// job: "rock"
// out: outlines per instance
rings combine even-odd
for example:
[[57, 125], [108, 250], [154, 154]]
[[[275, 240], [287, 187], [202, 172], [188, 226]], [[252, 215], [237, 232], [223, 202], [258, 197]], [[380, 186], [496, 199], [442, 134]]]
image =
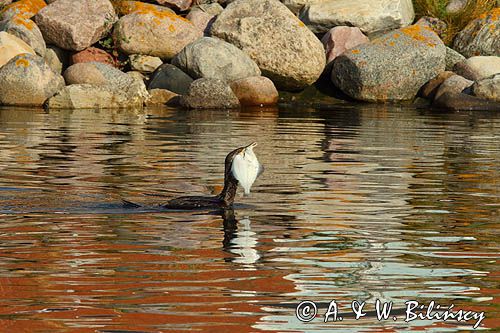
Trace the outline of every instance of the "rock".
[[190, 87], [187, 95], [182, 96], [180, 100], [181, 105], [188, 108], [197, 109], [201, 108], [210, 109], [221, 109], [238, 108], [240, 105], [238, 99], [226, 82], [218, 79], [206, 78], [201, 78], [193, 82]]
[[321, 74], [325, 66], [326, 61], [323, 46], [313, 33], [288, 10], [283, 4], [276, 0], [236, 0], [227, 6], [225, 10], [218, 16], [211, 29], [212, 35], [221, 38], [243, 50], [255, 61], [261, 70], [263, 75], [270, 78], [278, 88], [292, 90], [301, 89], [315, 82]]
[[448, 71], [452, 71], [457, 63], [463, 62], [467, 59], [459, 53], [452, 49], [448, 47], [446, 47], [446, 56], [445, 60], [446, 64], [446, 70]]
[[210, 30], [212, 25], [216, 18], [216, 17], [223, 9], [218, 3], [209, 4], [196, 6], [192, 8], [186, 17], [190, 21], [201, 31], [207, 36], [210, 34]]
[[189, 9], [192, 3], [192, 0], [154, 0], [161, 5], [165, 5], [176, 8], [177, 9], [181, 11], [185, 11], [185, 10]]
[[448, 24], [445, 22], [435, 17], [423, 16], [416, 23], [416, 24], [421, 26], [430, 28], [432, 30], [442, 39], [446, 38], [448, 33]]
[[322, 0], [281, 0], [281, 2], [287, 6], [295, 15], [298, 15], [301, 9], [307, 5], [320, 2], [324, 1]]
[[176, 13], [170, 8], [152, 4], [140, 2], [141, 1], [132, 1], [116, 0], [112, 2], [116, 12], [121, 16], [122, 16], [134, 13], [142, 14], [155, 13], [160, 13], [162, 12], [174, 14]]
[[131, 83], [133, 79], [123, 72], [107, 64], [99, 62], [82, 62], [74, 64], [67, 68], [64, 73], [64, 77], [68, 85], [75, 84], [90, 84], [97, 85], [108, 84], [123, 87]]
[[459, 12], [464, 9], [467, 4], [467, 1], [469, 0], [450, 0], [445, 9], [448, 14], [455, 14]]
[[356, 27], [339, 26], [331, 29], [325, 34], [321, 40], [324, 46], [326, 52], [327, 60], [327, 64], [331, 63], [334, 59], [348, 49], [350, 49], [362, 44], [369, 42], [369, 39], [362, 33], [360, 29]]
[[184, 48], [188, 44], [203, 36], [202, 32], [197, 29], [191, 22], [177, 15], [163, 12], [156, 13], [140, 14], [136, 13], [123, 16], [115, 26], [113, 36], [115, 43], [121, 51], [127, 54], [142, 54], [159, 57], [162, 59], [168, 60], [172, 58]]
[[444, 93], [458, 94], [462, 93], [467, 88], [471, 87], [474, 82], [466, 79], [459, 75], [452, 75], [443, 82], [438, 89], [435, 96], [435, 100], [439, 99]]
[[39, 55], [43, 57], [45, 54], [46, 49], [46, 45], [41, 32], [36, 24], [32, 20], [18, 15], [13, 17], [9, 20], [5, 20], [0, 22], [0, 31], [4, 31], [9, 33], [19, 38], [24, 41]]
[[178, 54], [172, 59], [172, 64], [179, 68], [195, 79], [202, 78], [212, 78], [219, 79], [230, 82], [236, 80], [252, 76], [259, 76], [261, 73], [259, 68], [255, 62], [245, 53], [235, 46], [217, 38], [208, 37], [204, 37], [188, 45]]
[[81, 109], [92, 109], [115, 108], [139, 108], [143, 106], [143, 101], [136, 98], [130, 99], [128, 94], [119, 89], [110, 85], [73, 84], [63, 88], [54, 96], [48, 100], [47, 104], [48, 108]]
[[12, 3], [1, 10], [0, 11], [0, 21], [5, 20], [9, 20], [15, 16], [22, 17], [28, 19], [32, 18], [35, 15], [43, 8], [47, 5], [43, 0], [19, 0], [19, 1]]
[[450, 71], [446, 71], [441, 73], [424, 85], [421, 89], [421, 96], [425, 98], [430, 100], [434, 100], [437, 92], [440, 86], [445, 80], [454, 75], [456, 74]]
[[454, 70], [456, 73], [470, 80], [476, 81], [485, 78], [489, 77], [495, 74], [500, 73], [500, 57], [494, 56], [476, 56], [468, 59], [455, 65]]
[[89, 62], [87, 63], [78, 63], [71, 66], [64, 72], [64, 79], [68, 85], [77, 84], [108, 85], [126, 94], [132, 105], [142, 104], [148, 96], [146, 88], [143, 82], [136, 79], [109, 65], [97, 62]]
[[145, 106], [160, 106], [167, 105], [174, 106], [179, 103], [180, 96], [175, 93], [165, 89], [153, 89], [148, 91], [150, 96], [145, 102]]
[[314, 2], [304, 7], [299, 14], [299, 18], [315, 33], [324, 33], [336, 26], [352, 26], [360, 28], [363, 32], [367, 34], [395, 29], [405, 26], [407, 26], [413, 22], [415, 15], [411, 0], [326, 0], [324, 1]]
[[494, 9], [489, 12], [470, 22], [454, 39], [453, 48], [467, 58], [480, 55], [485, 56], [500, 56], [500, 7]]
[[446, 52], [444, 44], [430, 28], [415, 25], [390, 32], [376, 39], [371, 42], [345, 52], [333, 61], [332, 80], [335, 85], [352, 98], [365, 101], [380, 102], [410, 100], [414, 98], [421, 87], [431, 79], [435, 77], [445, 69], [445, 56]]
[[44, 58], [46, 62], [53, 71], [59, 74], [62, 74], [62, 71], [68, 66], [69, 60], [68, 54], [60, 48], [54, 45], [48, 45], [46, 51]]
[[17, 37], [6, 32], [2, 31], [0, 34], [0, 69], [4, 65], [11, 59], [17, 55], [25, 53], [35, 54], [35, 51], [27, 44], [22, 40]]
[[20, 54], [13, 58], [0, 69], [0, 105], [33, 106], [42, 106], [47, 99], [53, 95], [64, 86], [64, 81], [61, 75], [54, 72], [45, 62], [43, 58], [32, 54]]
[[474, 95], [478, 97], [499, 102], [500, 102], [500, 73], [493, 76], [476, 82], [475, 82], [472, 89]]
[[166, 89], [181, 95], [184, 95], [188, 93], [189, 88], [193, 81], [191, 77], [175, 66], [170, 64], [162, 64], [151, 76], [150, 81], [148, 87], [149, 90], [156, 89]]
[[98, 62], [106, 64], [114, 67], [118, 67], [116, 62], [112, 55], [101, 49], [94, 47], [89, 47], [81, 51], [75, 53], [70, 56], [71, 64], [91, 62]]
[[142, 81], [143, 83], [147, 81], [148, 79], [149, 78], [140, 72], [138, 71], [129, 71], [125, 73], [130, 76], [135, 80]]
[[154, 72], [157, 68], [163, 64], [162, 60], [160, 59], [161, 58], [144, 55], [131, 55], [129, 58], [130, 65], [132, 69], [138, 71], [142, 73], [150, 73]]
[[52, 3], [38, 12], [35, 19], [46, 41], [68, 50], [80, 51], [92, 45], [106, 35], [111, 29], [117, 18], [113, 7], [109, 0], [59, 0]]
[[254, 76], [252, 77], [245, 78], [231, 82], [230, 86], [232, 90], [237, 97], [241, 105], [250, 106], [255, 106], [274, 105], [278, 103], [279, 93], [271, 80], [265, 77], [259, 76]]
[[500, 103], [493, 101], [491, 101], [480, 98], [462, 93], [458, 94], [450, 93], [449, 92], [443, 94], [440, 98], [434, 101], [433, 107], [451, 110], [478, 111], [500, 111]]

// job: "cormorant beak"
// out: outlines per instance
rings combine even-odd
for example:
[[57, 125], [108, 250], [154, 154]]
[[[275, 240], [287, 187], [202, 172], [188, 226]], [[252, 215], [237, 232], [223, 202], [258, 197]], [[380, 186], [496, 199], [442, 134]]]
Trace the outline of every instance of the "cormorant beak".
[[253, 148], [257, 146], [258, 145], [257, 142], [252, 142], [252, 143], [245, 147], [244, 150], [251, 148]]

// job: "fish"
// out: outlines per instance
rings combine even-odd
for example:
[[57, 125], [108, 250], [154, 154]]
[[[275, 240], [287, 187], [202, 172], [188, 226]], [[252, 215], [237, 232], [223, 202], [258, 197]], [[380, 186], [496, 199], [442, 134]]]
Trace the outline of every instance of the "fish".
[[253, 150], [253, 148], [258, 144], [254, 141], [253, 143], [244, 148], [241, 152], [236, 155], [233, 159], [231, 171], [236, 180], [238, 180], [239, 184], [243, 187], [245, 195], [249, 195], [251, 187], [257, 178], [263, 171], [263, 167], [259, 162]]

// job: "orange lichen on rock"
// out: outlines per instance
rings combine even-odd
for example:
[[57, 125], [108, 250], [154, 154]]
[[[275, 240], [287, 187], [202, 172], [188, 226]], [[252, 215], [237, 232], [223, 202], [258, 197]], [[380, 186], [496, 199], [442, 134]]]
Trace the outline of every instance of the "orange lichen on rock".
[[17, 25], [21, 25], [25, 27], [29, 30], [32, 30], [34, 27], [34, 22], [21, 15], [15, 15], [11, 21]]
[[158, 6], [152, 4], [144, 3], [137, 1], [114, 1], [113, 4], [116, 10], [120, 15], [137, 14], [150, 14], [154, 16], [158, 19], [169, 19], [173, 21], [177, 20], [181, 20], [192, 23], [190, 21], [166, 9], [162, 10], [158, 9]]
[[393, 36], [395, 38], [399, 38], [400, 36], [400, 34], [398, 33], [394, 33]]
[[484, 13], [477, 18], [481, 20], [487, 18], [493, 20], [491, 21], [495, 21], [499, 19], [500, 17], [500, 7], [497, 7], [488, 12]]
[[16, 63], [15, 63], [17, 67], [18, 67], [22, 66], [26, 68], [27, 67], [29, 66], [29, 61], [27, 59], [20, 57], [17, 61], [16, 59]]
[[352, 49], [351, 52], [353, 54], [359, 54], [360, 52], [360, 50], [358, 49]]
[[422, 33], [423, 29], [432, 32], [434, 31], [431, 28], [426, 26], [422, 27], [421, 25], [416, 24], [411, 26], [405, 27], [400, 29], [400, 32], [407, 36], [408, 36], [420, 42], [426, 43], [428, 46], [435, 47], [437, 44], [433, 41], [427, 36]]
[[37, 14], [41, 9], [48, 5], [42, 0], [20, 0], [9, 5], [4, 8], [0, 11], [0, 15], [5, 13], [10, 12], [20, 15], [26, 18], [30, 18]]

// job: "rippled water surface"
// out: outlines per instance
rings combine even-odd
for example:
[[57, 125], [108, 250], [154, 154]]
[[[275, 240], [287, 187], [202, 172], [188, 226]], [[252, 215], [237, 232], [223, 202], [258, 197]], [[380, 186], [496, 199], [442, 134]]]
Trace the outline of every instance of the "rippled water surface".
[[[460, 309], [486, 312], [481, 328], [500, 331], [499, 211], [500, 207], [500, 113], [462, 113], [432, 114], [418, 109], [354, 106], [328, 110], [298, 109], [276, 109], [239, 112], [160, 110], [128, 111], [56, 111], [0, 109], [0, 332], [9, 332], [319, 332], [451, 332], [471, 330], [473, 322], [463, 323], [420, 320], [404, 323], [404, 316], [379, 322], [371, 315], [357, 321], [349, 317], [341, 322], [323, 323], [324, 307], [332, 300], [348, 311], [352, 300], [367, 301], [369, 311], [375, 300], [393, 301], [396, 308], [404, 308], [404, 301], [435, 302]], [[127, 210], [121, 206], [121, 198], [153, 206], [175, 195], [216, 193], [221, 189], [224, 157], [232, 149], [258, 140], [256, 152], [266, 171], [255, 184], [249, 197], [238, 196], [236, 209], [222, 216], [203, 212], [172, 212], [157, 210]], [[295, 306], [303, 299], [318, 302], [320, 316], [304, 324], [295, 317]]]

